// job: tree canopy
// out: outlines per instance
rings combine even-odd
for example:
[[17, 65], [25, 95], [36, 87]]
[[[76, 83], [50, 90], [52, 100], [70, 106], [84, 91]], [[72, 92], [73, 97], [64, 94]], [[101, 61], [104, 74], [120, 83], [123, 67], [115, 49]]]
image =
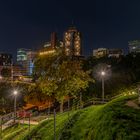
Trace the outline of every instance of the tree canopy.
[[35, 62], [35, 66], [34, 73], [35, 77], [37, 77], [36, 83], [40, 89], [44, 96], [46, 95], [54, 98], [61, 103], [62, 102], [63, 102], [66, 96], [75, 97], [82, 91], [85, 90], [88, 86], [89, 82], [93, 82], [93, 79], [89, 76], [90, 72], [88, 71], [84, 71], [82, 68], [81, 61], [70, 57], [65, 56], [62, 52], [57, 53], [49, 55], [42, 56], [38, 56]]

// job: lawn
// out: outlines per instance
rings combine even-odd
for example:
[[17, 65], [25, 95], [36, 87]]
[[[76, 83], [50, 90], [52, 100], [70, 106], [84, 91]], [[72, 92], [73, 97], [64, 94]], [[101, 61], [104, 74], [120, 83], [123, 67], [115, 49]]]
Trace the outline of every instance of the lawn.
[[[5, 129], [2, 134], [2, 140], [20, 140], [29, 132], [29, 128], [28, 125], [18, 124], [16, 126], [9, 128]], [[31, 126], [31, 130], [32, 130], [34, 126], [32, 124]]]
[[[128, 106], [127, 103], [128, 101], [132, 101], [136, 102], [137, 95], [126, 95], [128, 96], [123, 96], [119, 97], [104, 105], [100, 105], [88, 107], [84, 109], [69, 112], [70, 113], [70, 117], [68, 117], [68, 112], [62, 114], [57, 115], [56, 120], [56, 140], [60, 139], [61, 140], [140, 140], [140, 110], [139, 108], [135, 108], [135, 106]], [[7, 135], [4, 137], [9, 137], [12, 139], [3, 139], [6, 140], [28, 140], [29, 137], [35, 140], [53, 140], [54, 136], [53, 137], [54, 132], [53, 125], [53, 118], [50, 119], [45, 121], [44, 121], [37, 126], [33, 127], [31, 131], [31, 133], [27, 133], [27, 126], [21, 127], [13, 127], [3, 133]]]

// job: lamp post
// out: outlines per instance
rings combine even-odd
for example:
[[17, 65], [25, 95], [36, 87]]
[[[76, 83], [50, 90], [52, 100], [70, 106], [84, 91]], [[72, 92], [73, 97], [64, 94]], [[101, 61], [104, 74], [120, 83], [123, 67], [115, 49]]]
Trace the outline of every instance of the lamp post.
[[0, 119], [0, 139], [2, 140], [2, 116]]
[[140, 86], [138, 86], [138, 102], [140, 105]]
[[101, 71], [102, 84], [102, 102], [104, 102], [104, 78], [106, 73], [104, 72], [106, 71]]
[[57, 107], [56, 98], [54, 101], [54, 140], [56, 140], [56, 105]]
[[13, 92], [14, 96], [14, 122], [15, 124], [16, 116], [16, 100], [18, 92], [16, 90]]

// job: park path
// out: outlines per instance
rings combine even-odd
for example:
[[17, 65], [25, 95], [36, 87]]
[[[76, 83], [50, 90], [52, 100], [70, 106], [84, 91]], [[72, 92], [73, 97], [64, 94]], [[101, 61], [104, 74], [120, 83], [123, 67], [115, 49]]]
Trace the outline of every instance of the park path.
[[[24, 124], [29, 124], [29, 121], [27, 120], [16, 120], [17, 123]], [[30, 124], [33, 125], [38, 125], [40, 123], [36, 121], [30, 121]]]
[[[11, 120], [10, 120], [3, 124], [1, 128], [3, 129], [1, 130], [4, 130], [9, 127], [15, 124], [14, 123], [13, 119], [12, 118]], [[29, 124], [29, 121], [25, 120], [16, 120], [16, 125], [17, 123], [22, 124]], [[40, 122], [34, 121], [30, 121], [30, 125], [38, 125], [39, 123]]]

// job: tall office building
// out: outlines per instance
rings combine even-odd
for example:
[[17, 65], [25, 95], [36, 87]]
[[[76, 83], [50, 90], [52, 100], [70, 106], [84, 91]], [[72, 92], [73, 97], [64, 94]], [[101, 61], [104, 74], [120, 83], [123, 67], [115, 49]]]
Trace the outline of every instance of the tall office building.
[[[11, 70], [12, 66], [12, 62], [13, 64], [12, 59], [12, 55], [7, 53], [0, 53], [0, 77], [2, 74], [2, 70], [5, 68], [12, 72], [12, 68]], [[11, 74], [12, 74], [12, 73], [11, 72]]]
[[21, 48], [17, 50], [17, 63], [21, 65], [25, 65], [24, 64], [27, 60], [27, 53], [32, 50], [29, 49]]
[[64, 45], [65, 53], [67, 56], [81, 56], [81, 33], [74, 27], [70, 27], [64, 34], [64, 43], [63, 41]]
[[129, 49], [129, 53], [140, 53], [140, 40], [132, 40], [134, 41], [129, 41], [128, 44]]
[[17, 50], [17, 63], [20, 67], [22, 75], [27, 75], [27, 71], [28, 67], [27, 62], [27, 53], [31, 50], [29, 49], [21, 48]]
[[55, 32], [51, 33], [51, 47], [54, 48], [56, 47], [57, 41], [57, 36]]
[[30, 49], [19, 48], [21, 49], [18, 49], [17, 54], [17, 63], [20, 67], [21, 65], [21, 70], [23, 75], [31, 75], [33, 71], [34, 64], [34, 60], [37, 53], [35, 51], [31, 51]]
[[37, 52], [33, 51], [28, 51], [27, 54], [27, 75], [32, 75], [33, 71], [35, 58], [37, 54]]

